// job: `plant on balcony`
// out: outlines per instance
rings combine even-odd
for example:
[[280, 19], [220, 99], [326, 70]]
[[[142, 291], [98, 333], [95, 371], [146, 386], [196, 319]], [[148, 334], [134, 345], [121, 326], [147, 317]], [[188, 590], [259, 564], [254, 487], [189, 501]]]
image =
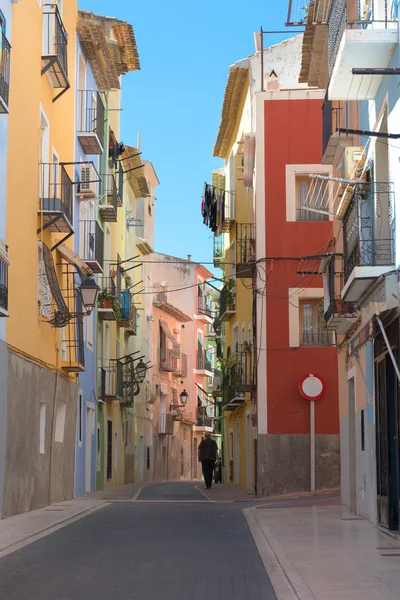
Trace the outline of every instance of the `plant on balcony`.
[[226, 291], [226, 306], [227, 310], [234, 310], [235, 308], [236, 292], [236, 284], [234, 279], [233, 278], [229, 278], [227, 282], [225, 287]]
[[99, 293], [98, 298], [99, 307], [102, 308], [113, 308], [113, 295], [106, 289], [108, 288], [105, 288]]
[[122, 313], [120, 304], [116, 298], [114, 297], [112, 301], [112, 306], [116, 319], [117, 322], [122, 320]]

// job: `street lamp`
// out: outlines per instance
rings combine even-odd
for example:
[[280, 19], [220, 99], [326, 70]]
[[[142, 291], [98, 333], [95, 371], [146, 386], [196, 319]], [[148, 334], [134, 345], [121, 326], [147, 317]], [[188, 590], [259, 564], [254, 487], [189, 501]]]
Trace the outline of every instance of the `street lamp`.
[[83, 280], [78, 288], [78, 290], [81, 296], [84, 307], [86, 308], [89, 314], [91, 313], [96, 304], [98, 293], [100, 288], [92, 277], [87, 279]]
[[141, 360], [140, 361], [136, 367], [136, 374], [139, 382], [142, 384], [145, 378], [147, 369], [147, 365]]
[[180, 400], [182, 405], [185, 406], [187, 403], [189, 395], [186, 391], [185, 388], [180, 394]]

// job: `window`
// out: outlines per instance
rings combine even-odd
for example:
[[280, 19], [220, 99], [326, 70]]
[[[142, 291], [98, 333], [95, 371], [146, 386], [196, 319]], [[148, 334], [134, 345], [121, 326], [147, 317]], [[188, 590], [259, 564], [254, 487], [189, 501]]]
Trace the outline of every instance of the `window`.
[[79, 446], [82, 447], [82, 441], [83, 435], [82, 437], [83, 429], [83, 397], [82, 393], [79, 393], [78, 404], [78, 438]]
[[147, 450], [147, 454], [146, 458], [147, 470], [150, 470], [150, 448], [148, 445]]
[[118, 466], [118, 434], [116, 431], [114, 434], [114, 470], [116, 470]]
[[66, 404], [62, 403], [57, 403], [56, 412], [55, 436], [55, 441], [62, 443], [64, 440], [65, 423], [66, 413]]
[[333, 333], [327, 330], [325, 327], [323, 316], [323, 300], [313, 299], [303, 299], [299, 301], [299, 311], [300, 325], [299, 329], [300, 337], [300, 346], [327, 346], [333, 344]]
[[107, 424], [107, 480], [110, 480], [112, 477], [112, 446], [113, 442], [112, 437], [112, 421], [108, 419]]
[[44, 454], [45, 452], [45, 433], [46, 411], [46, 405], [42, 403], [40, 406], [40, 416], [39, 433], [40, 437], [39, 444], [39, 450], [40, 454]]
[[325, 221], [329, 220], [329, 215], [308, 210], [306, 207], [322, 210], [329, 210], [329, 189], [327, 181], [319, 179], [312, 179], [305, 175], [298, 175], [296, 178], [296, 221]]
[[365, 451], [365, 417], [364, 410], [361, 410], [361, 434], [361, 450], [362, 452]]

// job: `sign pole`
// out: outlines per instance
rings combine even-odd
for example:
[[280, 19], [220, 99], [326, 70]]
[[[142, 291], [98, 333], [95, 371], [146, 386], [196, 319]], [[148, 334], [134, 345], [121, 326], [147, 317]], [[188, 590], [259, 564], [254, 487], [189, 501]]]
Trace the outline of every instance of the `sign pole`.
[[311, 468], [311, 492], [315, 492], [316, 487], [315, 474], [316, 476], [315, 467], [315, 401], [311, 401], [310, 404], [310, 446]]

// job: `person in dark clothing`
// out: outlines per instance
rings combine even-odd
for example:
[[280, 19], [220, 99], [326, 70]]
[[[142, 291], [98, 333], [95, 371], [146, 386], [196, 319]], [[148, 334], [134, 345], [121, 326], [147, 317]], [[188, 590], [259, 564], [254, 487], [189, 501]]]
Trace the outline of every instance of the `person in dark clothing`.
[[218, 457], [218, 448], [216, 443], [213, 439], [212, 441], [210, 432], [206, 432], [205, 437], [199, 445], [198, 454], [199, 461], [202, 465], [203, 474], [206, 486], [206, 489], [210, 489], [212, 485], [213, 471], [214, 471], [215, 463]]

